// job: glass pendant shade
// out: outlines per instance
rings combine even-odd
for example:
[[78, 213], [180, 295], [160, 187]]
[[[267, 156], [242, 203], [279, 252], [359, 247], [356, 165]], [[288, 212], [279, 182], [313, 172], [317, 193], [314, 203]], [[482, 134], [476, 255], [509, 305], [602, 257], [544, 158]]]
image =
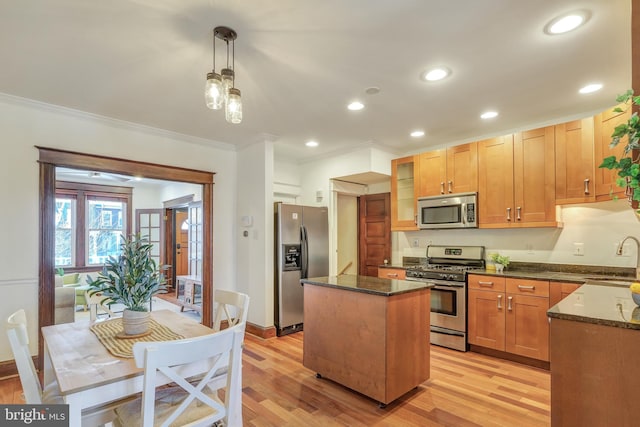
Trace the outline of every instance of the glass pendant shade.
[[207, 74], [207, 79], [205, 89], [205, 99], [207, 107], [214, 110], [218, 110], [222, 108], [223, 103], [225, 99], [225, 93], [220, 75], [216, 73], [212, 72]]
[[233, 69], [227, 68], [221, 69], [221, 78], [223, 90], [224, 98], [228, 97], [229, 89], [233, 88], [234, 84], [234, 73]]
[[227, 122], [234, 124], [239, 124], [242, 120], [242, 109], [241, 94], [240, 90], [234, 88], [230, 88], [228, 92], [228, 97], [226, 105], [225, 114]]

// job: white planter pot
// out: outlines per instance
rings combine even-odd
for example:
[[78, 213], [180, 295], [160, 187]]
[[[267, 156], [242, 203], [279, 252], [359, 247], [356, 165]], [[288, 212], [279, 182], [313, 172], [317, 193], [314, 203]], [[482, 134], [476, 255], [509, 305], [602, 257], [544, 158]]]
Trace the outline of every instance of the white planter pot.
[[498, 273], [502, 273], [504, 269], [504, 265], [496, 263], [495, 266], [496, 272]]
[[147, 312], [133, 311], [126, 308], [123, 312], [122, 322], [125, 335], [138, 335], [143, 334], [147, 332], [149, 327], [150, 312], [146, 311]]

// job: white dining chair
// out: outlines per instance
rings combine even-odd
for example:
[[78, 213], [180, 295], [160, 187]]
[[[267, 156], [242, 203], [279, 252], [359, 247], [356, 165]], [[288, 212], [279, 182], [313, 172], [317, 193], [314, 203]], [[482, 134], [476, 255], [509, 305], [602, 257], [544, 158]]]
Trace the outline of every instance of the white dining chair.
[[98, 292], [93, 294], [87, 290], [85, 293], [85, 299], [89, 307], [90, 319], [91, 322], [95, 322], [98, 318], [98, 312], [101, 311], [107, 314], [108, 318], [114, 317], [115, 313], [111, 311], [108, 305], [109, 299], [103, 296], [102, 292]]
[[[241, 372], [241, 363], [243, 324], [215, 333], [199, 337], [172, 341], [154, 342], [136, 342], [132, 348], [136, 365], [144, 370], [144, 383], [141, 397], [116, 409], [117, 417], [113, 424], [124, 427], [135, 426], [149, 427], [174, 425], [179, 426], [209, 426], [219, 422], [229, 427], [242, 426], [241, 402], [242, 395]], [[190, 365], [204, 362], [205, 375], [196, 383], [190, 383], [184, 375]], [[212, 387], [210, 380], [221, 366], [228, 366], [227, 380], [221, 388]], [[170, 387], [156, 388], [158, 377], [165, 377], [174, 382]], [[223, 400], [217, 395], [220, 389], [225, 391]]]
[[[64, 404], [58, 384], [55, 380], [42, 387], [29, 350], [29, 342], [26, 315], [25, 310], [21, 309], [9, 316], [6, 322], [6, 331], [17, 368], [25, 399], [26, 404]], [[106, 406], [83, 411], [82, 422], [83, 426], [96, 426], [108, 424], [115, 418], [115, 414], [110, 406]]]
[[214, 310], [215, 314], [213, 328], [216, 332], [220, 330], [224, 320], [229, 327], [242, 323], [246, 324], [250, 299], [248, 295], [239, 292], [215, 289], [214, 294]]

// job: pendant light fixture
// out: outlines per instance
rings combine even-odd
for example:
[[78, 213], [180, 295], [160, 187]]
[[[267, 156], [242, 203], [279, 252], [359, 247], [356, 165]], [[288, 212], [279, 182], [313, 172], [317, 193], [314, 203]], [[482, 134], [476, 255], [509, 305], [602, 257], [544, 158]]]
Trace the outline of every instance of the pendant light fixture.
[[[242, 110], [241, 93], [239, 89], [235, 88], [235, 55], [234, 42], [237, 37], [237, 33], [232, 29], [224, 26], [214, 27], [213, 34], [213, 68], [211, 72], [207, 74], [207, 79], [205, 89], [205, 99], [207, 107], [214, 110], [219, 110], [224, 106], [226, 120], [230, 123], [237, 124], [242, 122]], [[217, 38], [224, 41], [226, 45], [227, 60], [226, 67], [221, 70], [220, 74], [217, 73], [215, 68], [216, 51], [215, 47]], [[229, 60], [230, 55], [229, 46], [229, 42], [231, 42], [231, 64]]]

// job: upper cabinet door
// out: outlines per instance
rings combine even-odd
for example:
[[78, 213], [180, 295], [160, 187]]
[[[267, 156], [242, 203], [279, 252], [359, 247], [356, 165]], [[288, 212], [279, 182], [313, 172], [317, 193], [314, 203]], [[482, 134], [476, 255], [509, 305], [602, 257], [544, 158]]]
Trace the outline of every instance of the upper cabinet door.
[[594, 177], [594, 135], [593, 131], [594, 121], [592, 117], [555, 125], [556, 141], [555, 149], [556, 171], [556, 204], [567, 204], [593, 202], [596, 196]]
[[430, 196], [435, 196], [447, 193], [446, 180], [447, 180], [446, 171], [447, 162], [445, 149], [441, 149], [420, 154], [420, 187], [419, 196], [423, 197]]
[[513, 135], [507, 135], [477, 142], [478, 154], [478, 203], [479, 213], [478, 222], [480, 227], [490, 228], [507, 227], [514, 219], [513, 204], [513, 181]]
[[446, 158], [447, 160], [447, 179], [446, 186], [449, 193], [477, 192], [478, 188], [478, 158], [477, 143], [473, 142], [447, 148]]
[[[623, 151], [625, 143], [621, 143], [613, 149], [609, 147], [615, 127], [626, 122], [630, 117], [631, 113], [630, 108], [621, 113], [612, 112], [613, 108], [595, 116], [594, 121], [595, 157], [595, 191], [597, 200], [610, 200], [614, 195], [623, 196], [625, 192], [623, 188], [616, 186], [617, 173], [614, 171], [598, 167], [602, 162], [604, 158], [614, 155], [619, 159], [623, 155]], [[623, 109], [628, 106], [620, 105]]]
[[514, 134], [514, 214], [513, 225], [526, 224], [530, 226], [555, 226], [556, 217], [555, 202], [555, 134], [553, 126], [535, 129]]
[[420, 153], [420, 189], [419, 193], [421, 197], [455, 193], [472, 192], [477, 191], [478, 185], [477, 171], [478, 167], [477, 160], [477, 143], [473, 142], [433, 151]]
[[419, 182], [419, 155], [392, 160], [391, 193], [391, 229], [394, 231], [404, 231], [417, 230], [417, 202]]

